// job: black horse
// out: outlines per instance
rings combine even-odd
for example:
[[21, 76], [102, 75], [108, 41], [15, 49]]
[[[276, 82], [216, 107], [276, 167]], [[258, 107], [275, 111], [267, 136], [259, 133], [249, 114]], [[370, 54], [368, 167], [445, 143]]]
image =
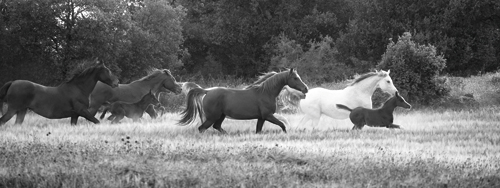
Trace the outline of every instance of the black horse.
[[111, 112], [112, 115], [108, 117], [108, 120], [112, 121], [112, 123], [117, 123], [126, 116], [127, 117], [133, 119], [134, 122], [137, 122], [143, 115], [146, 109], [151, 106], [156, 106], [160, 104], [160, 103], [151, 91], [143, 96], [139, 102], [130, 104], [131, 103], [119, 102], [115, 102], [110, 105], [104, 109], [100, 117], [100, 120], [104, 118], [107, 111]]
[[0, 126], [4, 124], [8, 121], [15, 115], [17, 115], [15, 124], [22, 124], [27, 111], [29, 109], [42, 116], [51, 119], [58, 119], [71, 117], [71, 124], [76, 125], [79, 115], [94, 123], [100, 123], [88, 110], [89, 104], [89, 96], [99, 80], [100, 81], [112, 87], [118, 87], [118, 80], [103, 63], [98, 62], [92, 67], [88, 68], [77, 74], [70, 80], [56, 87], [51, 87], [45, 86], [25, 80], [16, 80], [5, 84], [0, 90], [0, 100], [6, 103], [8, 107], [7, 111], [0, 119]]
[[400, 96], [398, 92], [396, 92], [395, 96], [386, 101], [381, 108], [373, 109], [369, 109], [361, 107], [358, 107], [354, 109], [351, 109], [344, 105], [340, 104], [335, 104], [338, 108], [346, 110], [351, 111], [349, 117], [354, 126], [352, 129], [362, 129], [364, 125], [367, 125], [373, 127], [399, 128], [401, 127], [393, 123], [393, 113], [394, 109], [398, 106], [405, 108], [411, 108], [411, 105], [406, 102], [404, 98]]
[[220, 127], [226, 116], [236, 119], [246, 120], [251, 119], [258, 119], [256, 131], [258, 134], [262, 129], [265, 120], [280, 126], [286, 134], [286, 129], [283, 122], [278, 119], [273, 115], [276, 110], [276, 98], [279, 94], [284, 86], [287, 85], [295, 89], [299, 90], [304, 94], [308, 92], [308, 86], [302, 82], [300, 77], [294, 69], [278, 73], [274, 72], [270, 72], [263, 76], [256, 82], [261, 84], [253, 85], [247, 89], [233, 89], [220, 87], [207, 89], [197, 88], [192, 89], [188, 92], [186, 109], [182, 113], [183, 117], [178, 124], [185, 125], [194, 121], [198, 113], [203, 124], [198, 128], [201, 133], [213, 125], [215, 129], [222, 133], [227, 133]]

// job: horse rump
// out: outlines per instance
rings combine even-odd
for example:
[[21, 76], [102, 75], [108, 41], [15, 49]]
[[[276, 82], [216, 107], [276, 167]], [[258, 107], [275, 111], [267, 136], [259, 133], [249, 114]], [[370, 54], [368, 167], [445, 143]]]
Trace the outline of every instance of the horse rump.
[[182, 118], [179, 120], [178, 125], [186, 125], [192, 123], [195, 119], [197, 114], [198, 115], [199, 114], [200, 119], [203, 120], [204, 114], [204, 112], [202, 106], [202, 96], [203, 96], [209, 91], [201, 88], [193, 88], [188, 92], [187, 99], [187, 104], [185, 109], [181, 112]]

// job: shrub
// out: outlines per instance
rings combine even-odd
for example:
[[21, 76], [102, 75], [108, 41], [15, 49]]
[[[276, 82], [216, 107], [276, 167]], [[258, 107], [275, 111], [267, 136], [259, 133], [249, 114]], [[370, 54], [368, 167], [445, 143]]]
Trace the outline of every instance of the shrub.
[[395, 44], [392, 40], [387, 46], [386, 52], [383, 54], [381, 62], [377, 66], [377, 68], [386, 70], [391, 69], [391, 77], [392, 77], [396, 86], [404, 96], [408, 96], [408, 100], [414, 103], [427, 104], [435, 100], [448, 95], [449, 90], [445, 88], [443, 84], [439, 84], [438, 74], [445, 68], [446, 61], [442, 55], [437, 55], [435, 46], [429, 45], [423, 45], [417, 44], [411, 40], [411, 35], [409, 32], [405, 32], [398, 40]]

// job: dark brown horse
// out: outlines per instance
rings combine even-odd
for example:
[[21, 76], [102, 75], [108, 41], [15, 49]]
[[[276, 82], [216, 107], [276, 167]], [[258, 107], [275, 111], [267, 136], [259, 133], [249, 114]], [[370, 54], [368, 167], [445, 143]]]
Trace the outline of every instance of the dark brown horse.
[[161, 70], [154, 70], [148, 75], [138, 80], [132, 82], [128, 84], [120, 84], [117, 88], [112, 88], [107, 85], [102, 83], [98, 83], [92, 92], [90, 98], [90, 111], [92, 115], [96, 115], [97, 111], [105, 102], [112, 103], [119, 101], [127, 103], [135, 103], [141, 100], [142, 97], [149, 92], [157, 93], [163, 90], [169, 90], [177, 94], [181, 94], [181, 87], [176, 81], [169, 70], [165, 69]]
[[411, 108], [411, 105], [406, 102], [404, 98], [400, 96], [398, 92], [396, 92], [395, 96], [394, 96], [385, 102], [382, 107], [375, 109], [369, 109], [361, 107], [358, 107], [354, 109], [351, 109], [344, 105], [340, 104], [335, 104], [338, 108], [346, 110], [351, 111], [349, 117], [354, 126], [352, 129], [362, 129], [364, 125], [375, 127], [398, 128], [401, 126], [393, 124], [393, 111], [397, 106], [405, 108]]
[[179, 122], [180, 125], [185, 125], [191, 123], [196, 119], [196, 115], [199, 114], [203, 124], [198, 128], [201, 133], [213, 125], [215, 129], [222, 133], [227, 133], [220, 127], [226, 116], [236, 119], [244, 120], [253, 119], [258, 119], [256, 130], [257, 133], [261, 132], [263, 125], [266, 120], [279, 126], [286, 134], [286, 129], [282, 121], [279, 120], [273, 115], [276, 110], [276, 98], [279, 94], [284, 86], [287, 85], [295, 89], [299, 90], [304, 94], [308, 92], [308, 87], [302, 81], [297, 72], [292, 69], [291, 70], [278, 73], [274, 72], [270, 72], [263, 76], [255, 83], [261, 83], [252, 86], [246, 89], [214, 88], [207, 89], [197, 88], [192, 89], [188, 92], [186, 109], [182, 113], [182, 118]]
[[29, 109], [42, 116], [51, 119], [58, 119], [71, 117], [71, 124], [76, 125], [79, 115], [94, 123], [100, 123], [93, 115], [88, 112], [89, 102], [89, 96], [98, 80], [112, 87], [118, 87], [118, 80], [104, 64], [97, 62], [94, 66], [86, 69], [80, 73], [75, 75], [72, 79], [56, 87], [49, 87], [24, 80], [15, 80], [4, 85], [0, 90], [0, 99], [7, 103], [8, 109], [6, 113], [0, 118], [0, 125], [3, 125], [15, 115], [17, 115], [15, 124], [22, 124], [27, 111]]
[[108, 120], [112, 121], [112, 123], [117, 123], [126, 116], [127, 117], [133, 119], [134, 122], [138, 121], [143, 115], [146, 109], [150, 106], [155, 106], [160, 105], [160, 103], [152, 92], [150, 92], [143, 96], [142, 98], [139, 102], [131, 104], [122, 102], [116, 102], [112, 104], [108, 107], [104, 109], [100, 117], [100, 120], [104, 118], [107, 111], [111, 112], [112, 115], [108, 117]]

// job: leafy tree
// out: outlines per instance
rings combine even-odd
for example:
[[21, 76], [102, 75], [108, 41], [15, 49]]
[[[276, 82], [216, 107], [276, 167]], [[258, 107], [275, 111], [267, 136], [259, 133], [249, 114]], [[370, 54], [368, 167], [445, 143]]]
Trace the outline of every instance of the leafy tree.
[[180, 3], [188, 9], [187, 20], [184, 24], [186, 41], [183, 46], [190, 50], [191, 58], [184, 64], [188, 72], [196, 72], [200, 71], [207, 72], [208, 68], [204, 65], [222, 67], [221, 73], [247, 77], [252, 77], [257, 74], [268, 69], [273, 50], [267, 47], [273, 47], [273, 39], [282, 33], [304, 46], [310, 45], [309, 41], [321, 40], [321, 35], [336, 36], [340, 29], [348, 19], [344, 14], [339, 14], [331, 10], [339, 9], [346, 12], [343, 0], [329, 1], [324, 0], [308, 1], [295, 0], [289, 1], [259, 0], [244, 1], [240, 0], [198, 1], [187, 0]]
[[328, 36], [322, 37], [322, 40], [317, 42], [311, 42], [306, 49], [295, 41], [289, 39], [282, 34], [277, 41], [274, 48], [275, 50], [275, 55], [271, 59], [271, 69], [280, 70], [291, 67], [297, 68], [304, 80], [318, 84], [326, 82], [341, 81], [346, 79], [354, 73], [351, 68], [341, 62], [337, 61], [338, 53], [332, 38]]
[[[83, 59], [92, 59], [96, 57], [103, 61], [119, 75], [121, 74], [121, 80], [126, 82], [144, 75], [146, 70], [152, 67], [163, 68], [180, 65], [177, 56], [183, 41], [181, 23], [186, 11], [181, 7], [172, 7], [168, 0], [147, 0], [143, 1], [111, 0], [21, 0], [17, 1], [0, 1], [0, 42], [1, 56], [0, 69], [7, 73], [0, 75], [0, 83], [15, 79], [26, 79], [36, 81], [43, 84], [56, 85], [70, 75], [71, 70]], [[130, 7], [136, 5], [133, 12]]]
[[412, 41], [412, 37], [409, 32], [405, 32], [398, 40], [395, 44], [392, 40], [387, 46], [387, 49], [383, 56], [381, 61], [377, 66], [378, 69], [391, 70], [391, 77], [393, 78], [394, 84], [409, 100], [417, 103], [426, 104], [440, 97], [447, 95], [448, 91], [436, 81], [437, 77], [445, 67], [446, 61], [442, 55], [438, 55], [434, 46], [430, 45], [421, 45]]

